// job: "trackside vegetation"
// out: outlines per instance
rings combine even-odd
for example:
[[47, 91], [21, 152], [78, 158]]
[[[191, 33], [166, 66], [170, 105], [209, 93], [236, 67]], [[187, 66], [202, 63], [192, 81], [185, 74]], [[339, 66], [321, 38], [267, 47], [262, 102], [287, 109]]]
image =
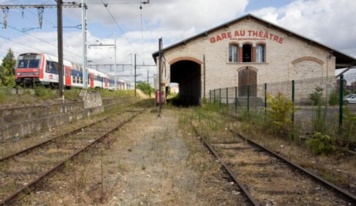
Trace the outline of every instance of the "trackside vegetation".
[[[237, 111], [232, 112], [231, 108], [218, 102], [207, 104], [214, 104], [220, 112], [231, 114], [232, 113], [244, 124], [247, 130], [258, 130], [263, 133], [271, 135], [304, 145], [313, 153], [317, 155], [327, 155], [335, 153], [342, 154], [356, 149], [356, 114], [350, 111], [348, 106], [344, 106], [343, 123], [341, 128], [334, 124], [338, 119], [338, 115], [327, 114], [327, 110], [330, 102], [335, 103], [338, 95], [333, 92], [328, 102], [323, 100], [322, 95], [322, 88], [316, 87], [315, 91], [308, 96], [312, 104], [308, 107], [307, 114], [301, 111], [301, 115], [308, 115], [305, 117], [299, 117], [298, 121], [294, 119], [295, 115], [299, 110], [295, 105], [293, 101], [280, 93], [273, 95], [267, 93], [267, 107], [262, 107], [255, 109], [247, 108], [242, 106], [238, 107]], [[305, 127], [308, 127], [308, 132], [306, 132]], [[207, 108], [206, 104], [203, 108]]]
[[142, 92], [150, 97], [154, 94], [154, 89], [149, 83], [145, 82], [138, 82], [136, 85], [136, 87], [142, 91]]
[[10, 48], [6, 56], [3, 58], [2, 63], [0, 66], [0, 86], [10, 87], [14, 87], [15, 85], [15, 74], [14, 69], [16, 62], [13, 51]]

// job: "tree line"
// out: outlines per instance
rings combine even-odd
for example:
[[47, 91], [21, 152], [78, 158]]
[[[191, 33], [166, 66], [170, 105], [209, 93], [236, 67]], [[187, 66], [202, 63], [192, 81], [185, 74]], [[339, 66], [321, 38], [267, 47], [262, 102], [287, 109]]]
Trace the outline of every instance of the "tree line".
[[13, 51], [10, 49], [9, 48], [7, 55], [3, 58], [2, 63], [0, 66], [0, 86], [3, 87], [13, 87], [16, 85], [15, 80], [15, 69], [16, 59], [15, 59]]

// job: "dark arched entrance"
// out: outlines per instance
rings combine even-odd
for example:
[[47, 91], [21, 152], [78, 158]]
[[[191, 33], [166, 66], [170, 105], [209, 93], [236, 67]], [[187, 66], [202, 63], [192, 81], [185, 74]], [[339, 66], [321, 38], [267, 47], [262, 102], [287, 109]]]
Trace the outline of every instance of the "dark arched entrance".
[[201, 98], [201, 65], [193, 61], [187, 60], [183, 60], [175, 62], [171, 65], [170, 70], [170, 75], [171, 73], [170, 80], [172, 82], [177, 82], [179, 85], [179, 99], [176, 103], [186, 106], [195, 105], [199, 105]]

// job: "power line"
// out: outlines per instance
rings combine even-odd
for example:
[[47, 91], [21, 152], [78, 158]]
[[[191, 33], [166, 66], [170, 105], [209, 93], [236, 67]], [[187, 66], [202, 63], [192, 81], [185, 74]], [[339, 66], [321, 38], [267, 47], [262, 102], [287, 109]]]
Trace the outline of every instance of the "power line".
[[[114, 21], [116, 25], [119, 29], [126, 40], [134, 52], [135, 51], [136, 51], [135, 47], [134, 49], [130, 41], [121, 27], [113, 15], [108, 8], [109, 1], [108, 3], [106, 3], [102, 0], [100, 0], [102, 4], [103, 4], [107, 11], [110, 15]], [[138, 3], [143, 4], [149, 4], [149, 0], [145, 1], [141, 1]], [[122, 2], [116, 2], [116, 4], [125, 4]], [[138, 4], [135, 2], [131, 2], [128, 4]], [[142, 9], [142, 5], [140, 5], [141, 11]], [[142, 14], [141, 16], [141, 23], [142, 21]], [[141, 31], [142, 29], [142, 22], [141, 24]], [[142, 45], [143, 43], [143, 36], [142, 38]]]
[[141, 24], [141, 54], [142, 56], [143, 48], [143, 18], [142, 9], [142, 5], [140, 5], [140, 14], [141, 20], [140, 18], [141, 22], [140, 20]]
[[[43, 42], [56, 48], [57, 48], [57, 45], [55, 45], [42, 39], [28, 33], [24, 33], [24, 32], [12, 26], [8, 25], [8, 27], [22, 33], [38, 40]], [[80, 57], [77, 53], [66, 50], [65, 51], [81, 58], [83, 57], [81, 55]], [[3, 24], [1, 21], [0, 24]]]
[[[3, 9], [15, 9], [32, 8], [36, 8], [34, 9], [43, 8], [57, 8], [57, 4], [28, 4], [18, 5], [12, 4], [9, 4], [5, 5], [0, 5], [0, 8]], [[63, 2], [62, 4], [62, 8], [77, 8], [82, 6], [82, 5], [76, 2]]]
[[24, 44], [23, 43], [12, 40], [9, 38], [5, 38], [7, 37], [0, 36], [0, 38], [13, 42], [22, 46], [29, 47], [27, 48], [33, 49], [39, 51], [41, 50], [38, 49], [34, 49], [34, 48]]
[[100, 0], [110, 15], [114, 21], [116, 25], [119, 29], [127, 41], [132, 48], [132, 45], [130, 41], [129, 40], [120, 26], [110, 11], [107, 6], [109, 5], [107, 4], [106, 4], [102, 1], [104, 0]]
[[[106, 4], [138, 4], [136, 3], [145, 4], [149, 4], [149, 0], [144, 1], [140, 1], [132, 2], [134, 1], [119, 2], [116, 0], [115, 0], [111, 2], [108, 1]], [[94, 3], [86, 3], [92, 5], [97, 5], [102, 3], [96, 3], [92, 2]]]

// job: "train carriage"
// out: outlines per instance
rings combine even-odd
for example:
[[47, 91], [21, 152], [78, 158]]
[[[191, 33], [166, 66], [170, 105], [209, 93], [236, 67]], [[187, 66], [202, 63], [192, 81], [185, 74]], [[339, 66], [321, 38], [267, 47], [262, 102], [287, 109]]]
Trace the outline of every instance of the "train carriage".
[[99, 88], [108, 89], [109, 80], [109, 76], [106, 74], [102, 72], [92, 69], [88, 69], [89, 79], [89, 87], [92, 88]]
[[[15, 70], [15, 79], [17, 85], [26, 86], [43, 85], [53, 87], [57, 87], [58, 85], [59, 77], [58, 72], [59, 74], [58, 58], [54, 56], [42, 53], [24, 53], [19, 55], [16, 65]], [[64, 70], [63, 77], [63, 85], [67, 88], [76, 87], [83, 88], [83, 69], [82, 65], [74, 63], [64, 60], [63, 63]], [[107, 74], [90, 68], [86, 68], [88, 76], [87, 81], [87, 87], [90, 88], [115, 89], [115, 80]]]

